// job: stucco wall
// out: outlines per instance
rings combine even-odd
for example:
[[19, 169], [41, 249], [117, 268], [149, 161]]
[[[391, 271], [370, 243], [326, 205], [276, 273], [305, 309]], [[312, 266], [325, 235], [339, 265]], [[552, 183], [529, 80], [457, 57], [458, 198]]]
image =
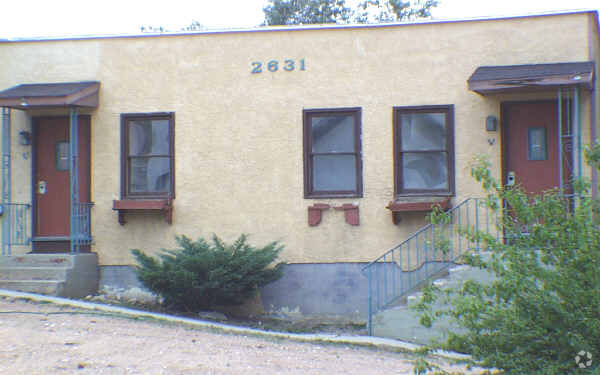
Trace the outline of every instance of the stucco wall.
[[[233, 33], [12, 43], [0, 44], [0, 87], [6, 88], [19, 83], [100, 80], [100, 104], [92, 114], [92, 148], [93, 250], [98, 252], [101, 265], [132, 264], [131, 247], [151, 251], [173, 247], [175, 233], [196, 237], [215, 232], [229, 240], [245, 231], [256, 245], [279, 239], [287, 246], [282, 258], [291, 263], [370, 261], [423, 225], [423, 214], [406, 214], [399, 226], [394, 226], [386, 206], [393, 196], [392, 110], [394, 106], [455, 104], [456, 202], [480, 192], [469, 176], [467, 164], [475, 154], [488, 154], [496, 175], [500, 174], [500, 133], [486, 133], [483, 121], [490, 113], [499, 117], [500, 97], [483, 97], [467, 90], [466, 81], [477, 66], [580, 61], [588, 60], [588, 14], [571, 15], [388, 27]], [[173, 225], [169, 226], [159, 215], [129, 215], [127, 225], [120, 226], [111, 204], [120, 194], [119, 114], [123, 113], [175, 111], [176, 191]], [[363, 199], [303, 199], [302, 109], [335, 107], [362, 107]], [[353, 202], [360, 206], [360, 227], [346, 225], [342, 211], [327, 210], [319, 227], [307, 226], [307, 207], [316, 202], [339, 204]], [[14, 173], [13, 191], [28, 197], [30, 186], [29, 171]], [[279, 59], [280, 71], [251, 74], [252, 61], [266, 62]], [[282, 72], [281, 64], [285, 59], [305, 60], [306, 71]], [[14, 127], [25, 127], [24, 116], [16, 114]], [[589, 129], [589, 116], [583, 117], [583, 128]], [[497, 139], [493, 145], [488, 144], [488, 137]], [[14, 160], [21, 150], [14, 147]], [[13, 168], [24, 168], [25, 160]]]

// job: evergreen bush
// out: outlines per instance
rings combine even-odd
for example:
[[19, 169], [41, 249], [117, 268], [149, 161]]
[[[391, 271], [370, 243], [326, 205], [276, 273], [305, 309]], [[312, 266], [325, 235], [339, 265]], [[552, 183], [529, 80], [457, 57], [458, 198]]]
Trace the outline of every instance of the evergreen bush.
[[[589, 195], [590, 185], [581, 181], [573, 182], [574, 198], [570, 198], [560, 191], [549, 191], [534, 197], [517, 187], [502, 186], [492, 177], [487, 161], [480, 159], [473, 165], [472, 174], [483, 186], [487, 194], [486, 204], [492, 209], [503, 213], [498, 228], [505, 239], [483, 233], [463, 229], [462, 234], [474, 241], [482, 241], [489, 252], [484, 258], [479, 252], [465, 257], [466, 264], [488, 270], [496, 277], [489, 285], [467, 280], [460, 288], [442, 291], [431, 285], [425, 290], [418, 308], [422, 313], [421, 323], [427, 326], [442, 316], [450, 316], [463, 330], [451, 334], [442, 347], [471, 354], [475, 360], [486, 366], [500, 369], [507, 374], [600, 374], [600, 202]], [[586, 151], [588, 162], [597, 169], [600, 164], [600, 145], [595, 145]], [[433, 301], [445, 298], [448, 307], [442, 310], [433, 307]]]
[[181, 311], [195, 312], [210, 309], [218, 306], [239, 305], [256, 294], [258, 288], [281, 278], [283, 262], [270, 267], [284, 247], [277, 242], [273, 242], [261, 248], [257, 248], [247, 244], [247, 235], [241, 235], [233, 244], [227, 244], [214, 234], [211, 243], [202, 238], [194, 242], [185, 236], [177, 236], [176, 240], [180, 248], [173, 250], [163, 250], [158, 259], [147, 255], [137, 249], [131, 250], [137, 261], [136, 271], [139, 279], [146, 288], [163, 298], [164, 304], [169, 308]]

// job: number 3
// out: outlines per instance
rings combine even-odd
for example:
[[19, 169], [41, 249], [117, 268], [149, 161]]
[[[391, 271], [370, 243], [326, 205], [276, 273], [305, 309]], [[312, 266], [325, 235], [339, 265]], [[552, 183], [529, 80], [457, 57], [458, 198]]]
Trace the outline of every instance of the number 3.
[[285, 60], [286, 66], [285, 65], [284, 70], [289, 71], [293, 71], [295, 68], [294, 60]]

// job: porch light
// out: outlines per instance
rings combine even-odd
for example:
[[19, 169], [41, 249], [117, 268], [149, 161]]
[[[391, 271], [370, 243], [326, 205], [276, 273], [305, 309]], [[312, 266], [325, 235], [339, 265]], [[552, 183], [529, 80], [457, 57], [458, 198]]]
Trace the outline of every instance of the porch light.
[[21, 130], [19, 133], [19, 143], [24, 146], [27, 146], [31, 144], [31, 134], [30, 132], [25, 130]]
[[495, 116], [491, 115], [486, 118], [486, 130], [489, 132], [493, 132], [497, 131], [497, 119]]

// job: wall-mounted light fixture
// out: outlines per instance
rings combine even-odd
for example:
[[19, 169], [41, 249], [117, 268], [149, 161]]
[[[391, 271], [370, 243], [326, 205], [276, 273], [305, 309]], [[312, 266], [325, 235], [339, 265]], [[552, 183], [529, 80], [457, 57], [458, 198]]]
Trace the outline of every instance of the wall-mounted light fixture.
[[31, 134], [29, 131], [25, 130], [21, 130], [19, 133], [19, 143], [24, 146], [27, 146], [31, 144]]
[[497, 131], [497, 122], [498, 122], [496, 117], [492, 115], [486, 117], [486, 130], [489, 132], [493, 132]]

